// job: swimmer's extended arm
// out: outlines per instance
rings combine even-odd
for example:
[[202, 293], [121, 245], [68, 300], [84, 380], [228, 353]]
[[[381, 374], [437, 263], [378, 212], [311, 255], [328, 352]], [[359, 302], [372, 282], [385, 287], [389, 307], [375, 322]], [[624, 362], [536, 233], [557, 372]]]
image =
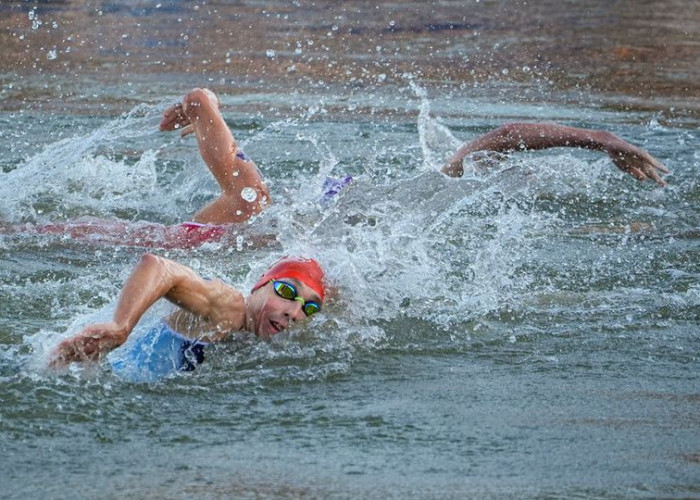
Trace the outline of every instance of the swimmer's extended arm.
[[446, 174], [456, 178], [463, 174], [463, 158], [469, 154], [479, 151], [507, 152], [544, 149], [558, 147], [575, 147], [606, 152], [618, 168], [639, 180], [651, 179], [661, 186], [667, 185], [660, 177], [659, 172], [668, 173], [666, 167], [642, 149], [632, 145], [609, 132], [583, 129], [551, 123], [510, 123], [464, 144], [448, 161], [447, 165], [441, 170]]
[[182, 137], [191, 133], [196, 134], [201, 156], [220, 186], [222, 193], [217, 199], [200, 210], [194, 217], [195, 222], [215, 224], [242, 222], [263, 210], [269, 201], [269, 192], [256, 165], [239, 150], [233, 135], [224, 120], [219, 110], [219, 101], [213, 92], [207, 89], [196, 88], [185, 95], [181, 104], [176, 104], [165, 111], [159, 129], [165, 131], [180, 129]]
[[49, 366], [56, 368], [75, 361], [97, 361], [113, 349], [123, 344], [144, 313], [160, 298], [164, 298], [197, 315], [205, 318], [222, 331], [242, 329], [245, 317], [245, 305], [243, 297], [238, 291], [218, 281], [203, 280], [187, 267], [166, 259], [149, 254], [145, 254], [124, 284], [112, 321], [108, 323], [90, 325], [78, 334], [61, 342], [52, 353]]

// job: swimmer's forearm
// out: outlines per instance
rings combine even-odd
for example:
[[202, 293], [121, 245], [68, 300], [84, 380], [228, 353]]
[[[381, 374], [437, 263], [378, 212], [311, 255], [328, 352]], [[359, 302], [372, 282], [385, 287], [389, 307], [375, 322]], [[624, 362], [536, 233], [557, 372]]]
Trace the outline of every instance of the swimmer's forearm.
[[184, 281], [199, 279], [190, 269], [168, 260], [151, 254], [144, 254], [123, 286], [114, 315], [113, 321], [117, 324], [124, 333], [124, 342], [144, 314], [155, 302], [164, 297], [177, 302], [181, 293], [178, 289]]
[[608, 132], [583, 129], [551, 123], [510, 123], [481, 136], [465, 144], [448, 160], [448, 164], [443, 168], [443, 172], [452, 176], [462, 176], [462, 161], [469, 154], [480, 151], [507, 152], [545, 149], [556, 147], [578, 147], [587, 149], [604, 151], [614, 136]]
[[205, 223], [216, 224], [242, 222], [263, 210], [269, 201], [269, 192], [256, 165], [240, 151], [233, 134], [225, 122], [219, 110], [219, 100], [209, 89], [196, 88], [189, 92], [183, 100], [183, 110], [195, 131], [201, 156], [222, 190], [222, 196], [198, 212], [195, 217], [195, 221]]
[[161, 298], [166, 298], [192, 312], [205, 316], [211, 313], [212, 294], [205, 282], [190, 269], [175, 262], [146, 253], [141, 259], [125, 283], [120, 295], [112, 322], [90, 325], [77, 335], [61, 342], [52, 354], [49, 366], [57, 368], [76, 361], [97, 361], [109, 352], [125, 342], [133, 329], [148, 308]]
[[141, 260], [127, 280], [122, 290], [112, 322], [90, 325], [78, 334], [61, 342], [53, 352], [49, 363], [49, 367], [58, 368], [73, 362], [97, 361], [112, 350], [124, 343], [138, 321], [146, 310], [159, 298], [165, 294], [169, 286], [166, 279], [160, 278], [163, 274], [162, 266], [157, 257], [150, 255], [145, 255]]

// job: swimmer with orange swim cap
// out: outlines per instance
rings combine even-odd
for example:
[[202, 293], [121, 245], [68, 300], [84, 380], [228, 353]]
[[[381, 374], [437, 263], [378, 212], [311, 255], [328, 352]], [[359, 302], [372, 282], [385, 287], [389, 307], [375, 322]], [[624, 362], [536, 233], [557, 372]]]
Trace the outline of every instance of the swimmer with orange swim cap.
[[142, 257], [123, 287], [111, 322], [89, 325], [76, 335], [60, 342], [51, 355], [48, 366], [58, 369], [73, 362], [99, 361], [116, 348], [124, 344], [143, 314], [159, 299], [164, 298], [178, 306], [175, 312], [163, 319], [144, 336], [145, 341], [132, 343], [126, 353], [118, 356], [113, 365], [117, 371], [140, 380], [152, 380], [177, 370], [190, 371], [203, 360], [203, 348], [210, 343], [229, 339], [238, 332], [251, 332], [265, 340], [314, 315], [322, 309], [326, 288], [324, 271], [316, 260], [297, 257], [285, 257], [273, 264], [256, 283], [247, 297], [243, 293], [219, 280], [207, 280], [200, 277], [190, 268], [167, 259], [147, 253]]

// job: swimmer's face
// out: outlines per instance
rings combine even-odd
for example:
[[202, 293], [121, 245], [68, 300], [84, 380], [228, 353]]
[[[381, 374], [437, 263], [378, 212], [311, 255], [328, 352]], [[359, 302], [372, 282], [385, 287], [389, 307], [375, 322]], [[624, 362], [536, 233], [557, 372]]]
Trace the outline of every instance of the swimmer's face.
[[[248, 306], [248, 316], [252, 321], [252, 328], [258, 337], [267, 340], [276, 334], [287, 329], [294, 323], [306, 320], [308, 316], [304, 311], [306, 303], [306, 309], [309, 313], [313, 308], [311, 302], [320, 306], [322, 302], [318, 294], [302, 282], [293, 278], [279, 278], [264, 285], [253, 292], [250, 298]], [[285, 285], [290, 285], [297, 299], [284, 297], [292, 297], [291, 290]]]

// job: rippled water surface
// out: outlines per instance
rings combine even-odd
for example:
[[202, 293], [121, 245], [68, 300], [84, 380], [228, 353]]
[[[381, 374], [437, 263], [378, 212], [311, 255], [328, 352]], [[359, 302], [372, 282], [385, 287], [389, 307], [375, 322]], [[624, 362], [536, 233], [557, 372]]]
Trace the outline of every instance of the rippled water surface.
[[[441, 498], [525, 497], [686, 498], [700, 495], [699, 383], [700, 239], [698, 121], [693, 66], [686, 63], [697, 35], [692, 2], [670, 2], [666, 15], [643, 16], [647, 1], [635, 12], [594, 1], [586, 18], [538, 7], [539, 47], [552, 47], [557, 37], [598, 61], [549, 57], [548, 64], [529, 59], [538, 39], [532, 30], [503, 27], [504, 2], [393, 3], [394, 15], [384, 24], [361, 1], [323, 10], [318, 3], [240, 2], [239, 6], [161, 2], [162, 14], [138, 2], [79, 4], [46, 1], [34, 8], [22, 2], [4, 2], [6, 38], [0, 110], [0, 484], [6, 497]], [[246, 289], [277, 255], [300, 252], [316, 256], [328, 270], [335, 291], [321, 317], [267, 344], [247, 338], [214, 347], [201, 369], [149, 384], [124, 382], [106, 367], [78, 368], [60, 377], [40, 369], [48, 348], [86, 323], [108, 318], [122, 283], [144, 249], [124, 241], [81, 240], [15, 229], [76, 220], [101, 220], [131, 224], [173, 224], [186, 219], [217, 192], [192, 140], [156, 132], [162, 109], [194, 85], [210, 85], [219, 93], [227, 122], [269, 182], [275, 205], [228, 239], [193, 249], [149, 249]], [[665, 189], [630, 179], [597, 153], [562, 149], [513, 155], [499, 162], [469, 164], [463, 179], [447, 179], [437, 172], [444, 158], [464, 141], [510, 120], [547, 120], [610, 131], [649, 150], [672, 170]], [[242, 38], [238, 51], [204, 29], [216, 19], [215, 30], [245, 22], [270, 36]], [[351, 187], [330, 203], [319, 202], [325, 178], [353, 176]], [[634, 89], [604, 86], [625, 72], [630, 75], [652, 64], [659, 69]], [[522, 41], [517, 78], [493, 43], [512, 48]], [[600, 44], [615, 7], [627, 30]], [[666, 34], [667, 45], [641, 42], [643, 24]], [[122, 41], [96, 50], [87, 27]], [[438, 70], [442, 59], [463, 62], [467, 71]], [[169, 309], [161, 304], [145, 318], [145, 325]], [[147, 69], [154, 58], [163, 63], [163, 74]], [[661, 58], [670, 45], [676, 48], [676, 60]], [[56, 46], [55, 59], [36, 51]], [[203, 63], [207, 51], [220, 65]]]

